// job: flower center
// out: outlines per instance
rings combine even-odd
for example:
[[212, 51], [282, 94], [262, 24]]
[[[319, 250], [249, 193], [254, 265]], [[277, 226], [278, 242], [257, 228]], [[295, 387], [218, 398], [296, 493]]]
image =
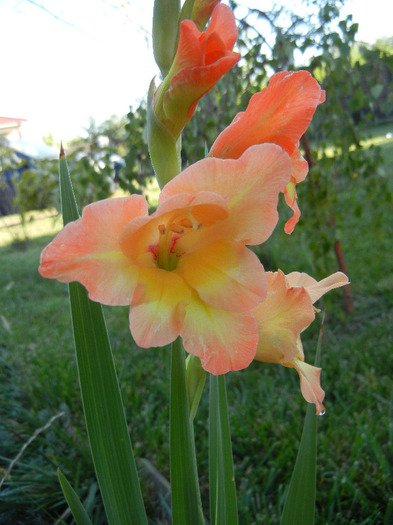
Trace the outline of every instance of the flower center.
[[158, 243], [153, 252], [155, 256], [158, 267], [169, 271], [175, 270], [177, 267], [179, 258], [183, 254], [176, 249], [177, 241], [184, 235], [192, 231], [202, 228], [202, 223], [198, 222], [191, 213], [182, 211], [182, 213], [171, 217], [166, 224], [161, 224], [158, 226], [159, 238]]

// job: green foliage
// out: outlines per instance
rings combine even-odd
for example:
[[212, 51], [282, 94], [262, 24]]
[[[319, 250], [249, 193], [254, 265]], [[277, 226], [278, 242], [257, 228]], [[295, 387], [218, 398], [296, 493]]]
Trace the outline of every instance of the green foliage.
[[[378, 78], [392, 74], [393, 68], [389, 71], [385, 62], [381, 65], [377, 52], [358, 47], [358, 58], [354, 59], [353, 48], [357, 27], [349, 17], [339, 23], [337, 32], [324, 34], [321, 40], [321, 54], [312, 59], [309, 68], [326, 90], [326, 102], [319, 107], [307, 134], [312, 142], [313, 154], [306, 137], [302, 142], [311, 169], [305, 182], [298, 188], [301, 208], [306, 219], [303, 225], [308, 246], [313, 254], [315, 271], [320, 275], [329, 273], [336, 268], [332, 259], [334, 245], [341, 241], [342, 231], [345, 227], [349, 213], [360, 218], [363, 210], [363, 201], [357, 201], [356, 208], [354, 195], [358, 192], [358, 186], [361, 179], [367, 180], [367, 198], [373, 199], [375, 203], [390, 202], [391, 196], [383, 168], [381, 153], [377, 147], [363, 147], [364, 125], [382, 115], [382, 92], [389, 99], [382, 79], [378, 84]], [[342, 266], [344, 260], [337, 260], [341, 270], [346, 270]], [[345, 191], [347, 199], [340, 198]], [[310, 234], [318, 231], [318, 236]]]
[[109, 197], [115, 189], [115, 183], [116, 165], [121, 172], [123, 162], [123, 157], [126, 152], [126, 139], [124, 130], [125, 120], [113, 117], [98, 125], [92, 118], [89, 126], [86, 130], [87, 137], [76, 139], [70, 142], [66, 150], [67, 157], [70, 169], [75, 175], [73, 179], [74, 189], [81, 207], [95, 201]]
[[142, 187], [146, 184], [147, 179], [152, 177], [154, 174], [150, 161], [147, 142], [147, 110], [144, 102], [142, 102], [135, 111], [130, 110], [127, 116], [127, 121], [125, 127], [127, 146], [127, 153], [125, 157], [126, 167], [120, 173], [119, 183], [122, 189], [131, 193], [140, 192]]
[[16, 196], [14, 201], [18, 208], [20, 214], [23, 219], [27, 211], [34, 210], [42, 210], [47, 208], [58, 207], [59, 198], [58, 183], [58, 161], [47, 159], [37, 159], [30, 162], [30, 167], [22, 172], [22, 176], [16, 186]]
[[13, 150], [9, 148], [7, 141], [0, 136], [0, 215], [6, 215], [14, 213], [16, 208], [15, 207], [14, 200], [16, 192], [14, 185], [9, 183], [9, 181], [6, 176], [6, 171], [12, 171], [23, 168], [27, 162], [21, 161]]

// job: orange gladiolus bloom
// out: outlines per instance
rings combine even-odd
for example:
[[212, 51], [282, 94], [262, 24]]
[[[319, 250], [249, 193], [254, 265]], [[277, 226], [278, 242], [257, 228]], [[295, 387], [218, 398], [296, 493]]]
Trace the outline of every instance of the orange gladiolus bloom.
[[228, 6], [220, 4], [214, 8], [210, 22], [205, 32], [200, 32], [194, 22], [190, 20], [185, 20], [181, 22], [178, 48], [171, 68], [166, 78], [156, 92], [153, 103], [155, 114], [176, 139], [193, 114], [199, 99], [212, 88], [223, 75], [240, 59], [240, 55], [232, 50], [238, 34], [234, 14]]
[[259, 326], [259, 339], [255, 359], [260, 361], [279, 364], [296, 369], [299, 375], [302, 394], [306, 401], [316, 404], [316, 411], [318, 415], [324, 413], [323, 401], [324, 393], [320, 385], [320, 377], [321, 369], [310, 365], [304, 362], [304, 354], [300, 336], [301, 332], [307, 328], [315, 318], [313, 303], [329, 290], [348, 284], [348, 279], [343, 273], [338, 272], [319, 282], [306, 274], [295, 272], [285, 276], [280, 270], [276, 273], [267, 272], [268, 281], [267, 298], [255, 308], [254, 312]]
[[325, 93], [311, 74], [305, 71], [297, 72], [281, 72], [272, 76], [268, 86], [260, 92], [253, 95], [245, 112], [239, 113], [228, 127], [218, 136], [211, 149], [210, 155], [220, 158], [238, 158], [250, 145], [265, 143], [274, 143], [279, 145], [287, 151], [291, 158], [292, 164], [292, 173], [291, 180], [285, 189], [285, 200], [294, 213], [290, 220], [286, 223], [285, 230], [287, 234], [292, 232], [300, 216], [300, 211], [297, 204], [295, 185], [305, 179], [308, 171], [308, 165], [299, 150], [299, 141], [309, 125], [317, 106], [325, 100]]
[[167, 345], [181, 335], [186, 351], [200, 358], [204, 368], [215, 375], [247, 367], [254, 357], [258, 340], [258, 329], [253, 310], [266, 297], [266, 279], [264, 269], [255, 254], [244, 245], [260, 244], [269, 237], [278, 220], [277, 205], [279, 193], [289, 180], [291, 167], [288, 155], [277, 145], [267, 144], [251, 147], [237, 160], [205, 159], [189, 167], [163, 187], [156, 212], [149, 217], [145, 198], [136, 194], [125, 198], [103, 200], [85, 207], [81, 219], [68, 224], [43, 251], [39, 270], [42, 276], [65, 282], [79, 281], [87, 288], [90, 299], [109, 305], [130, 305], [130, 329], [137, 344], [144, 348]]

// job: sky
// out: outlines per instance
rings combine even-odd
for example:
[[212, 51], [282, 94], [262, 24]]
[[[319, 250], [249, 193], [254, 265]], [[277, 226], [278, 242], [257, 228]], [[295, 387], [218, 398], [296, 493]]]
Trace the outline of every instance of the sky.
[[[27, 119], [24, 129], [24, 138], [38, 141], [42, 136], [50, 134], [58, 141], [83, 136], [83, 128], [88, 126], [90, 116], [100, 123], [112, 115], [124, 115], [145, 97], [150, 81], [158, 72], [154, 62], [151, 44], [151, 19], [154, 0], [128, 0], [128, 9], [116, 7], [122, 3], [116, 0], [28, 0], [0, 0], [0, 51], [1, 55], [0, 94], [0, 116], [23, 118]], [[369, 0], [348, 0], [346, 11], [352, 12], [354, 21], [359, 23], [358, 39], [372, 43], [379, 37], [392, 35], [391, 18], [382, 15], [386, 10], [386, 0], [373, 0], [371, 10]], [[241, 0], [246, 5], [257, 5], [260, 9], [267, 3], [263, 0]]]

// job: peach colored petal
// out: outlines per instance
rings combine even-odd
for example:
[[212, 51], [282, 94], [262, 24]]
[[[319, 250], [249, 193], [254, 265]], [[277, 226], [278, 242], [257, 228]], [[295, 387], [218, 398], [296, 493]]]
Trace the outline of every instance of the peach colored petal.
[[286, 276], [287, 282], [290, 287], [304, 287], [309, 295], [313, 304], [323, 295], [332, 289], [344, 286], [349, 284], [348, 276], [341, 272], [337, 272], [318, 282], [313, 278], [305, 273], [293, 272]]
[[[162, 199], [160, 193], [159, 205], [155, 213], [153, 213], [151, 217], [158, 217], [175, 210], [185, 209], [189, 208], [194, 209], [198, 206], [207, 206], [205, 205], [215, 206], [223, 208], [227, 208], [227, 199], [224, 198], [219, 194], [213, 191], [207, 190], [205, 191], [201, 191], [196, 194], [185, 193], [176, 193], [167, 199]], [[223, 213], [226, 217], [227, 212]]]
[[255, 359], [260, 361], [283, 364], [295, 358], [299, 354], [298, 341], [300, 333], [314, 320], [315, 314], [309, 296], [303, 288], [296, 289], [292, 288], [288, 289], [283, 272], [279, 270], [277, 273], [267, 272], [268, 283], [267, 298], [253, 310], [259, 329], [259, 339]]
[[284, 191], [285, 199], [286, 204], [292, 209], [293, 213], [292, 217], [287, 221], [284, 227], [285, 234], [291, 234], [299, 220], [301, 213], [297, 203], [297, 196], [295, 187], [295, 183], [291, 182], [286, 186]]
[[172, 342], [179, 336], [184, 316], [184, 308], [190, 299], [191, 291], [182, 278], [175, 273], [155, 268], [140, 270], [138, 284], [133, 297], [130, 312], [130, 329], [136, 343], [141, 347], [146, 348], [158, 346], [163, 346]]
[[119, 244], [119, 237], [124, 225], [135, 217], [147, 214], [147, 203], [143, 196], [135, 195], [129, 197], [116, 199], [107, 199], [87, 206], [83, 211], [82, 217], [76, 221], [69, 223], [42, 252], [39, 271], [43, 277], [54, 278], [62, 282], [78, 281], [87, 288], [90, 299], [109, 305], [124, 305], [129, 304], [136, 285], [137, 275], [137, 270], [124, 255]]
[[277, 205], [279, 192], [283, 191], [290, 178], [290, 161], [286, 153], [279, 147], [273, 144], [264, 144], [251, 147], [237, 160], [208, 158], [204, 159], [189, 167], [165, 185], [160, 196], [160, 204], [177, 193], [186, 193], [195, 195], [199, 192], [209, 190], [220, 195], [227, 200], [230, 215], [225, 223], [226, 235], [222, 224], [216, 226], [224, 237], [249, 244], [259, 244], [265, 241], [271, 234], [278, 220]]
[[320, 379], [321, 369], [310, 365], [298, 359], [294, 359], [293, 364], [299, 375], [301, 391], [304, 398], [307, 402], [316, 404], [316, 414], [321, 416], [325, 412], [323, 404], [322, 405], [325, 394], [324, 390], [320, 387]]
[[182, 275], [186, 282], [195, 290], [203, 301], [214, 307], [232, 311], [245, 311], [253, 308], [265, 298], [267, 284], [264, 269], [256, 255], [242, 245], [225, 242], [217, 242], [181, 258], [177, 272]]
[[221, 310], [208, 305], [201, 300], [195, 294], [186, 309], [186, 314], [182, 325], [181, 332], [184, 347], [187, 352], [200, 358], [202, 366], [205, 370], [215, 375], [223, 374], [229, 371], [239, 370], [248, 366], [254, 358], [258, 337], [258, 331], [256, 322], [253, 316], [247, 312], [233, 312]]

